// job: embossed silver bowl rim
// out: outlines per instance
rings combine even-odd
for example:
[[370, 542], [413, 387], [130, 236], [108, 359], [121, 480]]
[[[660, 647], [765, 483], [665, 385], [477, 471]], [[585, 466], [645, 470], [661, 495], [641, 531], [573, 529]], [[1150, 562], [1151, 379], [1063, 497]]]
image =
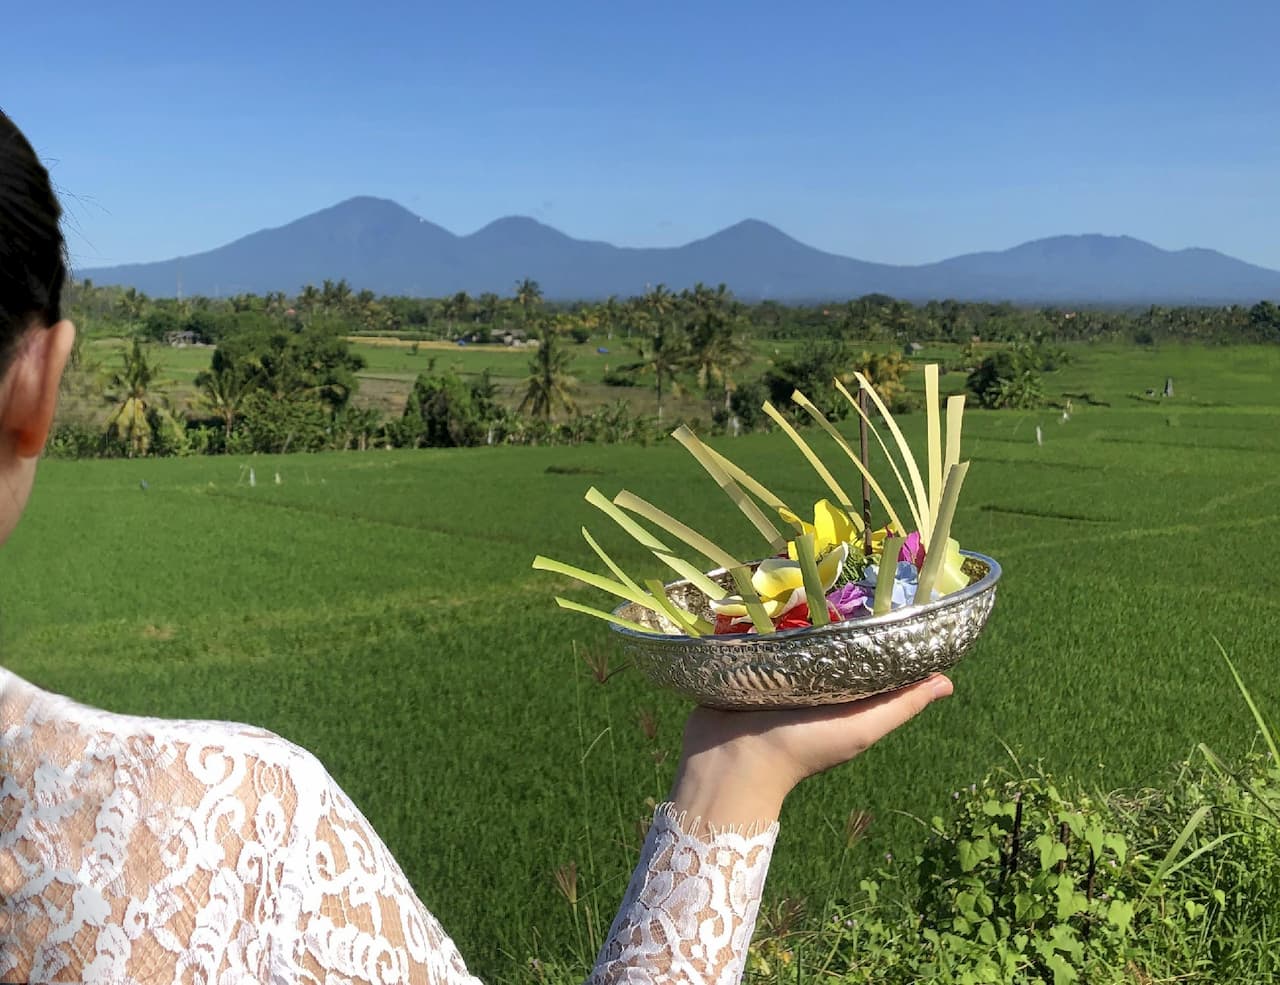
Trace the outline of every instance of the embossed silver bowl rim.
[[[612, 623], [610, 628], [627, 642], [643, 642], [646, 646], [667, 645], [674, 651], [693, 645], [704, 647], [709, 644], [736, 649], [749, 649], [766, 644], [772, 651], [788, 641], [807, 644], [821, 641], [823, 637], [847, 637], [883, 627], [926, 620], [932, 614], [964, 605], [994, 588], [1002, 574], [1002, 568], [995, 559], [977, 552], [961, 550], [961, 556], [978, 562], [986, 567], [985, 573], [967, 586], [936, 600], [921, 605], [905, 607], [883, 615], [830, 623], [821, 627], [803, 627], [766, 634], [730, 634], [695, 637], [682, 634], [642, 633]], [[689, 581], [681, 579], [667, 584], [667, 590], [692, 587]], [[714, 580], [728, 577], [728, 569], [721, 568], [707, 573]], [[634, 608], [634, 603], [626, 602], [616, 608], [613, 613], [620, 616]], [[695, 588], [691, 593], [705, 599]]]

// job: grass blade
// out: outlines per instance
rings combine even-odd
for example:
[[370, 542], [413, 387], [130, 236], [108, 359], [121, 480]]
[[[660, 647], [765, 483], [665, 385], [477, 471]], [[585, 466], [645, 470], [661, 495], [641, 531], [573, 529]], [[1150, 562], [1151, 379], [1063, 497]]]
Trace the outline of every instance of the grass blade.
[[1161, 882], [1173, 865], [1179, 854], [1193, 835], [1195, 831], [1211, 813], [1211, 807], [1204, 805], [1197, 809], [1188, 820], [1170, 848], [1163, 860], [1159, 863], [1151, 880], [1141, 898], [1144, 900], [1157, 883]]
[[1257, 705], [1220, 641], [1214, 635], [1213, 640], [1230, 671], [1258, 727], [1262, 734], [1271, 756], [1273, 765], [1280, 766], [1280, 752], [1277, 748], [1275, 736], [1263, 717]]

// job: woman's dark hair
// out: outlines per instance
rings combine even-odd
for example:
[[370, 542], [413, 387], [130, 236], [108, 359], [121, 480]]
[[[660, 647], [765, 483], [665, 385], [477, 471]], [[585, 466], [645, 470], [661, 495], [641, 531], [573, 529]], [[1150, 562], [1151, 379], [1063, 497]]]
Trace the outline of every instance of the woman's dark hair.
[[6, 367], [16, 341], [32, 324], [52, 325], [61, 319], [60, 305], [62, 289], [67, 276], [65, 246], [60, 227], [61, 209], [47, 173], [25, 136], [0, 109], [0, 372]]

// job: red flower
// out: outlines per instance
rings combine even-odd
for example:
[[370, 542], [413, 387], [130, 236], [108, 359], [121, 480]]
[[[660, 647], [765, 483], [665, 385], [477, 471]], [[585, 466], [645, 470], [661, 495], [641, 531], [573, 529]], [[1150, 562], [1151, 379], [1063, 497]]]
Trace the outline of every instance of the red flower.
[[716, 616], [714, 631], [715, 635], [738, 634], [745, 634], [752, 630], [752, 624], [749, 620], [735, 621], [735, 617], [720, 614]]
[[[780, 630], [811, 627], [808, 605], [802, 604], [794, 607], [785, 613], [779, 621], [775, 623], [775, 629]], [[828, 614], [831, 621], [836, 622], [841, 621], [841, 614], [828, 602]]]

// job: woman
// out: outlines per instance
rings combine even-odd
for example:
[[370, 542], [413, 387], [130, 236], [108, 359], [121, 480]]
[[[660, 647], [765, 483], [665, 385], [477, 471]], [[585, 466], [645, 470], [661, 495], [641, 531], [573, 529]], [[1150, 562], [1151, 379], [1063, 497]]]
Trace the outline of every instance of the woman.
[[[313, 756], [269, 732], [243, 725], [136, 718], [88, 708], [39, 689], [0, 667], [0, 982], [169, 983], [459, 983], [473, 981], [455, 947], [417, 897], [381, 840]], [[802, 712], [723, 713], [696, 708], [686, 725], [683, 754], [669, 802], [659, 808], [591, 982], [734, 982], [741, 976], [784, 798], [801, 779], [851, 758], [952, 688], [944, 677], [937, 677], [890, 695], [837, 708]], [[58, 308], [66, 274], [59, 206], [45, 170], [17, 127], [0, 112], [0, 543], [8, 537], [24, 508], [54, 413], [59, 382], [75, 333]]]

